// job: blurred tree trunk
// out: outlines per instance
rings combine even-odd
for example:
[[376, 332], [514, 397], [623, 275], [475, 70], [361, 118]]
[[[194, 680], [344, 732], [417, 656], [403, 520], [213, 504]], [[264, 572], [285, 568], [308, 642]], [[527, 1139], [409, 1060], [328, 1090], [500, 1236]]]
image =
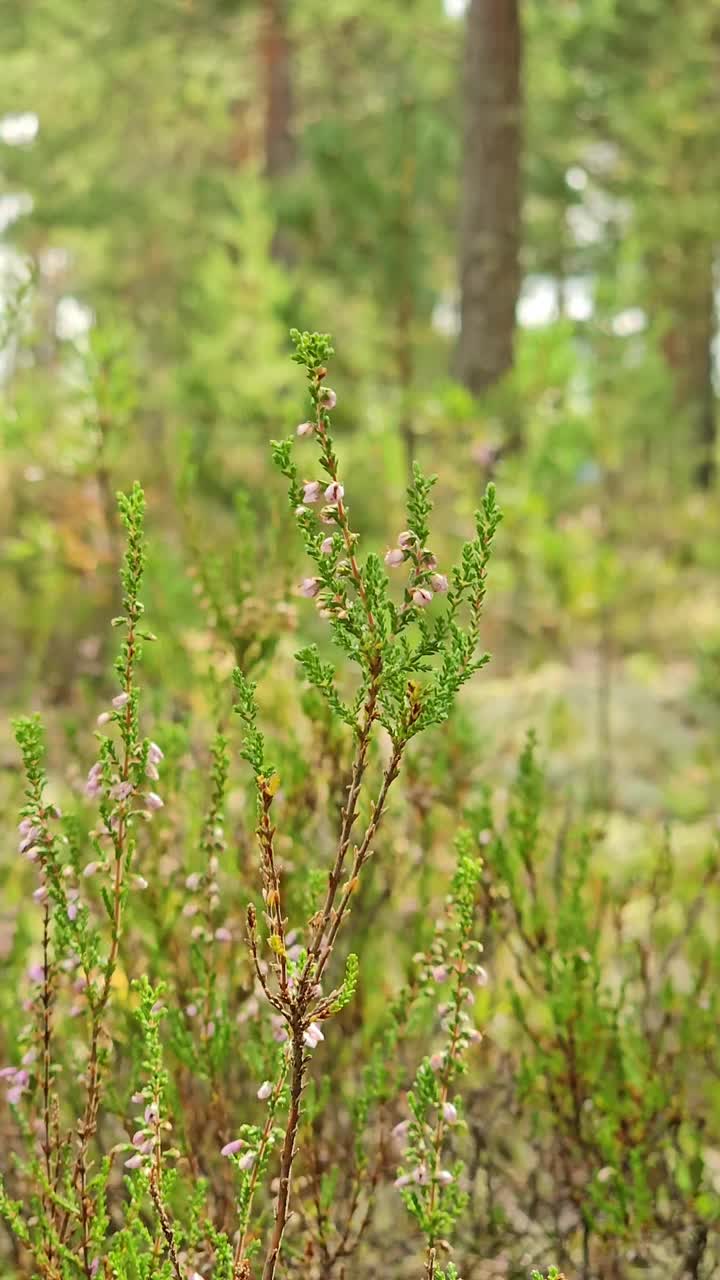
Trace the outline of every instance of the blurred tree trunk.
[[512, 368], [516, 305], [520, 286], [521, 126], [522, 95], [521, 84], [522, 40], [518, 0], [471, 0], [467, 17], [464, 86], [465, 123], [460, 245], [461, 332], [457, 364], [459, 378], [475, 395], [483, 392]]
[[[292, 70], [292, 46], [290, 37], [288, 0], [262, 0], [260, 42], [260, 56], [263, 81], [264, 107], [264, 173], [271, 182], [277, 182], [287, 176], [293, 168], [296, 160], [296, 147], [293, 127], [294, 105]], [[279, 226], [275, 234], [272, 248], [273, 256], [284, 261], [290, 261], [291, 253], [286, 234]]]
[[665, 308], [670, 317], [670, 324], [663, 343], [664, 355], [672, 373], [677, 410], [689, 427], [694, 461], [693, 472], [696, 484], [703, 489], [711, 488], [715, 479], [717, 438], [716, 433], [716, 401], [714, 385], [712, 352], [716, 326], [712, 250], [710, 246], [696, 243], [683, 256], [683, 268], [678, 272], [676, 260], [671, 264], [673, 269], [668, 275], [674, 285], [665, 301]]

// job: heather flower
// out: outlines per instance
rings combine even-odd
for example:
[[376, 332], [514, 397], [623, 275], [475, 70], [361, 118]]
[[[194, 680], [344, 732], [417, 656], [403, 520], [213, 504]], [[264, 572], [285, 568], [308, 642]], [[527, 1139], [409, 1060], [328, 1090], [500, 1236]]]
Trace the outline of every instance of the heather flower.
[[441, 573], [435, 573], [430, 577], [431, 585], [434, 592], [442, 594], [447, 593], [449, 585], [447, 576]]
[[152, 811], [156, 811], [164, 807], [164, 803], [160, 796], [153, 792], [148, 792], [145, 798], [146, 807]]
[[298, 425], [296, 432], [297, 437], [303, 437], [310, 436], [315, 430], [315, 424], [311, 422], [307, 421]]
[[456, 1107], [451, 1102], [445, 1102], [442, 1109], [444, 1120], [449, 1124], [453, 1124], [457, 1122], [458, 1114]]
[[153, 781], [159, 781], [159, 772], [156, 765], [148, 761], [145, 772], [148, 778]]
[[340, 502], [344, 496], [344, 486], [336, 481], [332, 481], [325, 490], [325, 497], [328, 503], [336, 504]]
[[197, 1004], [191, 1003], [186, 1006], [185, 1012], [187, 1017], [192, 1018], [196, 1016], [198, 1012]]
[[442, 1185], [448, 1185], [454, 1181], [453, 1174], [447, 1170], [441, 1170], [437, 1175], [436, 1181]]
[[436, 983], [441, 984], [447, 980], [448, 975], [448, 971], [445, 965], [440, 964], [433, 967], [431, 971], [432, 978]]
[[115, 799], [121, 802], [125, 802], [131, 795], [133, 791], [133, 784], [126, 780], [115, 783], [110, 789], [110, 796]]
[[314, 504], [318, 502], [322, 495], [322, 486], [320, 481], [314, 480], [304, 482], [303, 487], [303, 502], [309, 504]]
[[133, 1169], [137, 1169], [142, 1167], [144, 1163], [144, 1157], [139, 1153], [132, 1156], [124, 1162], [126, 1168]]
[[226, 1144], [221, 1150], [221, 1155], [224, 1157], [231, 1157], [241, 1150], [244, 1145], [244, 1139], [238, 1138]]
[[416, 607], [425, 608], [432, 600], [432, 592], [423, 587], [417, 587], [412, 593], [412, 602]]
[[324, 539], [321, 544], [320, 551], [324, 556], [332, 553], [334, 540], [332, 535]]
[[48, 889], [46, 885], [42, 884], [32, 894], [34, 901], [40, 904], [44, 903], [48, 897]]
[[142, 890], [147, 889], [148, 883], [146, 879], [142, 876], [138, 874], [133, 876], [133, 881], [134, 885], [137, 889]]
[[108, 723], [111, 719], [111, 713], [106, 711], [99, 714], [97, 718], [96, 723], [99, 727], [101, 727]]
[[130, 695], [126, 692], [122, 692], [112, 699], [112, 706], [117, 710], [119, 710], [126, 706], [130, 699]]
[[[159, 1118], [158, 1109], [156, 1103], [151, 1103], [145, 1108], [144, 1115], [145, 1123], [149, 1125], [156, 1123]], [[156, 1013], [162, 1010], [164, 1006], [158, 1002], [152, 1007], [151, 1012]]]
[[323, 410], [328, 411], [332, 410], [336, 406], [337, 400], [337, 396], [334, 390], [327, 386], [323, 386], [319, 394], [319, 402]]
[[437, 1072], [441, 1070], [444, 1064], [444, 1054], [441, 1052], [437, 1052], [430, 1057], [430, 1066], [433, 1071]]
[[416, 537], [411, 531], [403, 531], [398, 536], [398, 546], [404, 550], [412, 548], [416, 542]]
[[164, 758], [164, 754], [160, 747], [155, 742], [151, 741], [148, 750], [148, 758], [149, 762], [155, 765], [159, 764]]
[[85, 785], [85, 794], [89, 797], [93, 798], [99, 795], [102, 789], [102, 763], [96, 762], [89, 771]]
[[201, 885], [203, 877], [201, 873], [196, 872], [191, 874], [186, 878], [185, 885], [188, 890], [195, 892]]
[[320, 579], [312, 577], [307, 577], [301, 583], [299, 589], [300, 595], [306, 598], [312, 598], [316, 597], [320, 589], [321, 585]]
[[402, 564], [405, 559], [404, 553], [400, 547], [388, 549], [384, 559], [386, 565], [390, 567], [396, 567]]
[[257, 1098], [261, 1101], [265, 1101], [271, 1096], [273, 1089], [272, 1083], [268, 1081], [264, 1081], [261, 1085], [257, 1092]]
[[101, 865], [99, 861], [92, 861], [86, 865], [82, 873], [84, 878], [88, 878], [96, 874]]
[[409, 1120], [406, 1119], [395, 1125], [391, 1132], [391, 1136], [398, 1141], [404, 1138], [408, 1132], [410, 1124]]
[[480, 988], [487, 986], [489, 979], [488, 973], [484, 967], [478, 966], [476, 974], [476, 980], [477, 984]]
[[216, 940], [222, 942], [232, 942], [232, 933], [228, 928], [221, 926], [215, 930], [215, 934], [214, 935]]
[[315, 1048], [320, 1042], [324, 1040], [324, 1036], [318, 1024], [313, 1022], [306, 1029], [303, 1035], [304, 1043], [311, 1048]]
[[248, 1152], [242, 1156], [238, 1162], [238, 1168], [244, 1171], [250, 1170], [255, 1162], [256, 1158], [256, 1154], [253, 1152]]

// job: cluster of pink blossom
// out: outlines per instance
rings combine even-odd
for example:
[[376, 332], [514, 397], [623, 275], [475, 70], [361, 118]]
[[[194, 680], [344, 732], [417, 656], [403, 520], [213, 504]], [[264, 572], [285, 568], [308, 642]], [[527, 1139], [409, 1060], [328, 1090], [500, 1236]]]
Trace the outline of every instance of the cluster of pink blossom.
[[[160, 1141], [160, 1127], [170, 1129], [170, 1123], [166, 1121], [160, 1122], [159, 1111], [156, 1103], [152, 1102], [145, 1106], [142, 1117], [137, 1117], [137, 1122], [140, 1126], [132, 1136], [131, 1143], [135, 1151], [125, 1162], [125, 1167], [132, 1169], [147, 1167]], [[131, 1100], [136, 1105], [141, 1105], [145, 1100], [143, 1094], [134, 1094]]]
[[407, 589], [407, 603], [412, 604], [419, 608], [425, 608], [432, 600], [434, 595], [447, 593], [449, 586], [447, 575], [437, 572], [437, 559], [431, 551], [421, 547], [415, 534], [407, 530], [398, 535], [397, 546], [389, 549], [385, 556], [385, 564], [391, 568], [399, 567], [406, 562], [411, 563], [412, 570], [410, 583]]

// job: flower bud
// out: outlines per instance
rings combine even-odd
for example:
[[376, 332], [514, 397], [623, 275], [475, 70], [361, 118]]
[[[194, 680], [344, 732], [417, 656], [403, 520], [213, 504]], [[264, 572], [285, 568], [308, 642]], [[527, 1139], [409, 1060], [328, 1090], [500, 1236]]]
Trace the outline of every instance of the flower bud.
[[385, 564], [390, 567], [396, 567], [402, 564], [405, 559], [404, 553], [400, 547], [388, 549], [384, 558]]
[[307, 421], [297, 425], [296, 434], [300, 438], [312, 435], [315, 430], [315, 424], [311, 422]]
[[417, 587], [412, 593], [412, 602], [416, 607], [423, 608], [427, 606], [432, 600], [432, 592], [423, 587]]
[[434, 573], [430, 579], [432, 588], [434, 592], [442, 594], [447, 593], [449, 585], [447, 576], [440, 573]]

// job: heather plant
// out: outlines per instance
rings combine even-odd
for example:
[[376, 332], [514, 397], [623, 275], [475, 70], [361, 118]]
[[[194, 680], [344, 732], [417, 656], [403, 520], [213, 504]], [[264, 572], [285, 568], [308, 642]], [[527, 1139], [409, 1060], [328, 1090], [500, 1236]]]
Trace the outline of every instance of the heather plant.
[[[11, 1231], [16, 1270], [54, 1280], [95, 1277], [242, 1280], [250, 1275], [341, 1270], [360, 1244], [374, 1213], [379, 1187], [395, 1180], [427, 1243], [424, 1275], [441, 1276], [438, 1259], [464, 1202], [461, 1162], [443, 1163], [462, 1114], [454, 1088], [476, 1031], [465, 996], [480, 972], [473, 930], [480, 866], [470, 833], [458, 836], [456, 877], [437, 928], [374, 1028], [381, 1036], [350, 1085], [342, 1111], [353, 1135], [346, 1169], [341, 1141], [326, 1172], [308, 1171], [330, 1099], [312, 1062], [331, 1021], [351, 1018], [363, 972], [361, 958], [345, 944], [351, 917], [373, 911], [368, 867], [379, 862], [390, 795], [417, 736], [446, 721], [461, 687], [488, 659], [476, 651], [491, 543], [500, 518], [491, 486], [457, 568], [445, 575], [428, 546], [432, 483], [416, 469], [408, 496], [407, 525], [384, 561], [402, 580], [397, 596], [379, 555], [361, 557], [330, 427], [336, 395], [326, 384], [329, 338], [294, 332], [295, 356], [306, 372], [313, 416], [298, 429], [299, 447], [315, 451], [320, 478], [301, 479], [290, 439], [272, 446], [314, 573], [302, 579], [299, 595], [313, 601], [343, 659], [339, 673], [313, 644], [299, 650], [312, 749], [328, 776], [318, 780], [291, 734], [267, 748], [255, 686], [240, 666], [234, 671], [232, 704], [241, 728], [241, 752], [254, 776], [255, 850], [245, 831], [246, 806], [235, 816], [236, 843], [226, 833], [235, 737], [217, 681], [213, 698], [218, 728], [197, 770], [187, 764], [193, 749], [187, 726], [168, 721], [152, 740], [142, 734], [139, 672], [143, 648], [157, 639], [146, 627], [141, 593], [146, 559], [143, 492], [138, 484], [118, 501], [128, 544], [123, 565], [117, 690], [97, 719], [97, 754], [85, 780], [83, 801], [60, 808], [50, 797], [42, 729], [36, 717], [15, 724], [26, 780], [18, 847], [35, 880], [32, 905], [41, 912], [39, 963], [30, 963], [14, 1020], [12, 1060], [3, 1071], [11, 1115], [2, 1214]], [[443, 1045], [417, 1069], [403, 1154], [396, 1119], [410, 1061], [438, 1018]], [[347, 1177], [349, 1200], [338, 1212], [332, 1190]], [[35, 949], [38, 927], [28, 923], [17, 946]], [[286, 852], [293, 843], [302, 846], [295, 875]]]

